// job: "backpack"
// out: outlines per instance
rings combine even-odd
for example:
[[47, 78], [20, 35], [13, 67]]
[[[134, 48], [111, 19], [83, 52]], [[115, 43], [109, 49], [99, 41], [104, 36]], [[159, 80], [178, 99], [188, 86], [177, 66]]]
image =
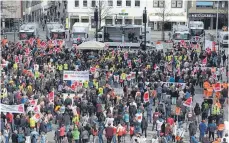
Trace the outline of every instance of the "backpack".
[[18, 134], [18, 142], [20, 143], [25, 141], [24, 135], [22, 134]]

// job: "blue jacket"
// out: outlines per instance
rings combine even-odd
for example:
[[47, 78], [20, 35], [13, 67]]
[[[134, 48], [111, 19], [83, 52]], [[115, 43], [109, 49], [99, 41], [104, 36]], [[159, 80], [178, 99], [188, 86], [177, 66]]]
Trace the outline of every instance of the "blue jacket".
[[191, 136], [191, 143], [198, 143], [197, 139], [193, 136]]
[[169, 82], [175, 82], [175, 78], [174, 77], [170, 77]]
[[207, 130], [207, 125], [205, 123], [201, 122], [199, 125], [200, 134], [203, 135], [204, 135]]
[[129, 122], [129, 114], [127, 113], [125, 113], [123, 117], [123, 118], [125, 122]]

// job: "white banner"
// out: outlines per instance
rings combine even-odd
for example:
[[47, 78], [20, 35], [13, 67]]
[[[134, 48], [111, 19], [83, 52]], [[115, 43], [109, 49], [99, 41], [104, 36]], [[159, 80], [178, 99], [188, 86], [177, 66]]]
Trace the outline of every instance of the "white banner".
[[89, 71], [65, 71], [64, 69], [63, 74], [63, 80], [80, 81], [89, 81]]
[[24, 104], [14, 105], [12, 105], [0, 104], [0, 111], [2, 112], [17, 113], [25, 113], [25, 111]]

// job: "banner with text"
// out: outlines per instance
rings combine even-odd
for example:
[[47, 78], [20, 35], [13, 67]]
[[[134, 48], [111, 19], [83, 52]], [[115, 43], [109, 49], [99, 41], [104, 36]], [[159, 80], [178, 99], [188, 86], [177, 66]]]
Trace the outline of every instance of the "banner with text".
[[16, 105], [11, 105], [1, 104], [0, 107], [0, 111], [2, 112], [17, 113], [24, 113], [25, 111], [24, 104]]
[[65, 71], [64, 69], [63, 74], [63, 80], [80, 81], [89, 81], [89, 71]]

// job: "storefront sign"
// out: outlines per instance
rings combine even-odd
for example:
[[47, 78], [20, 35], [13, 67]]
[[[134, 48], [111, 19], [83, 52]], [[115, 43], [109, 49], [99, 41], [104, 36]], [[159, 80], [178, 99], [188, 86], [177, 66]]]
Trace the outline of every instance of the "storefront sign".
[[203, 14], [199, 13], [201, 14], [189, 14], [189, 17], [216, 17], [216, 14]]

